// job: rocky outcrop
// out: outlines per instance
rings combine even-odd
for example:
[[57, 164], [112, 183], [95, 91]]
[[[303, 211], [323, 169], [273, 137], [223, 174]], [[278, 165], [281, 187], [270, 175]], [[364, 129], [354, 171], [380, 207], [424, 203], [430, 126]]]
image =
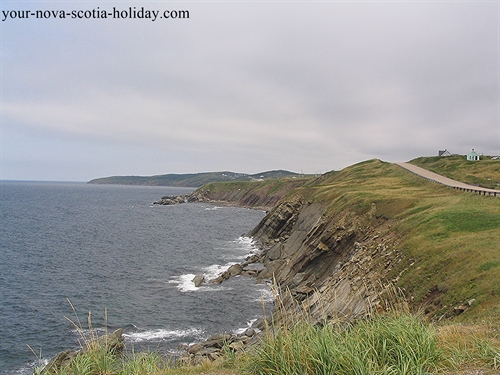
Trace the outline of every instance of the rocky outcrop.
[[333, 317], [341, 317], [345, 319], [356, 319], [383, 305], [389, 292], [388, 285], [398, 280], [390, 277], [393, 266], [402, 260], [397, 249], [398, 239], [390, 230], [393, 223], [376, 215], [376, 204], [372, 204], [372, 209], [367, 213], [362, 215], [346, 210], [339, 212], [329, 210], [326, 204], [308, 202], [299, 199], [281, 203], [271, 211], [251, 233], [264, 250], [260, 260], [266, 268], [258, 273], [257, 278], [272, 278], [280, 290], [279, 302], [277, 306], [276, 319], [288, 317], [294, 310], [307, 311], [308, 318], [318, 322]]
[[238, 276], [254, 277], [258, 275], [261, 271], [265, 269], [264, 265], [260, 264], [261, 256], [256, 254], [248, 257], [245, 261], [241, 263], [237, 263], [230, 266], [223, 272], [213, 279], [207, 280], [203, 274], [198, 275], [192, 280], [196, 287], [200, 286], [204, 283], [215, 284], [219, 284], [231, 277]]
[[187, 197], [182, 195], [178, 195], [180, 196], [162, 196], [160, 200], [153, 202], [153, 204], [158, 205], [171, 205], [185, 203], [187, 202]]
[[169, 205], [189, 202], [190, 203], [211, 203], [225, 205], [237, 205], [235, 206], [269, 210], [273, 207], [287, 194], [291, 191], [307, 183], [312, 178], [297, 178], [286, 178], [263, 181], [251, 181], [236, 183], [230, 186], [225, 184], [207, 184], [188, 194], [179, 196], [165, 196], [152, 204], [161, 205]]
[[[281, 325], [305, 317], [315, 323], [320, 323], [327, 319], [338, 318], [353, 320], [367, 315], [374, 309], [387, 309], [386, 304], [394, 290], [392, 286], [402, 274], [392, 275], [403, 257], [397, 249], [398, 238], [391, 230], [394, 223], [377, 215], [377, 207], [374, 203], [368, 213], [360, 214], [347, 210], [336, 212], [325, 204], [306, 201], [300, 198], [283, 201], [270, 211], [250, 234], [258, 243], [262, 252], [246, 259], [243, 263], [233, 265], [215, 279], [207, 282], [218, 283], [238, 275], [251, 275], [262, 281], [267, 281], [275, 285], [277, 298], [273, 315], [273, 324]], [[185, 364], [195, 364], [219, 358], [223, 346], [228, 350], [243, 350], [251, 341], [247, 333], [242, 337], [223, 335], [185, 348], [185, 354], [178, 360]]]
[[205, 281], [205, 276], [203, 274], [199, 274], [194, 277], [192, 281], [196, 287], [198, 287], [202, 285]]
[[[296, 189], [293, 194], [283, 195], [250, 234], [256, 241], [262, 252], [241, 264], [232, 266], [214, 280], [207, 282], [221, 282], [235, 275], [251, 275], [262, 281], [268, 281], [275, 286], [277, 298], [273, 315], [274, 323], [278, 324], [304, 317], [315, 323], [320, 323], [327, 319], [338, 318], [354, 320], [367, 315], [374, 310], [386, 310], [395, 296], [393, 286], [407, 269], [413, 265], [412, 261], [404, 258], [399, 248], [400, 235], [392, 229], [398, 220], [383, 214], [383, 206], [378, 213], [376, 202], [363, 202], [363, 209], [357, 209], [356, 203], [333, 206], [330, 199], [319, 198], [307, 188]], [[227, 191], [216, 193], [205, 187], [191, 194], [185, 201], [210, 201], [215, 198], [240, 204], [249, 201], [242, 198], [251, 196], [252, 192]]]
[[[357, 212], [350, 207], [343, 209], [332, 208], [327, 202], [317, 202], [304, 199], [306, 195], [297, 194], [293, 197], [284, 199], [269, 211], [257, 226], [249, 233], [257, 242], [262, 251], [248, 258], [242, 263], [233, 265], [215, 279], [203, 281], [209, 283], [219, 283], [238, 275], [255, 276], [257, 280], [270, 282], [275, 285], [277, 298], [273, 315], [273, 324], [286, 324], [291, 320], [305, 317], [315, 323], [320, 323], [327, 319], [338, 318], [354, 320], [367, 315], [374, 309], [387, 309], [387, 302], [393, 295], [395, 283], [405, 270], [401, 265], [402, 255], [398, 249], [399, 237], [392, 229], [396, 222], [377, 214], [377, 206], [375, 202], [363, 212]], [[216, 360], [221, 354], [221, 347], [241, 350], [251, 341], [227, 335], [222, 338], [225, 342], [211, 340], [190, 346], [181, 358], [180, 362], [195, 364], [207, 360]], [[192, 199], [202, 200], [209, 199], [207, 194], [199, 190]], [[197, 281], [202, 280], [202, 274]], [[217, 342], [213, 347], [211, 342]]]
[[206, 341], [189, 345], [185, 345], [179, 348], [183, 352], [176, 362], [180, 365], [198, 365], [208, 361], [215, 361], [229, 351], [232, 352], [237, 352], [245, 350], [248, 345], [257, 342], [257, 333], [261, 331], [253, 326], [240, 334], [233, 334], [229, 333], [216, 335], [210, 337]]

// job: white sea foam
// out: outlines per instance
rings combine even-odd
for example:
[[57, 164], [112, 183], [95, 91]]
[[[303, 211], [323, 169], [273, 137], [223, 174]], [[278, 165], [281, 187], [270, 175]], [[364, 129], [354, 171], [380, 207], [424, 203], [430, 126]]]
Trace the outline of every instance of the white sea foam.
[[[193, 280], [197, 274], [203, 274], [206, 281], [215, 279], [228, 269], [231, 266], [241, 261], [250, 255], [260, 252], [255, 245], [253, 238], [245, 236], [241, 236], [235, 240], [230, 242], [234, 244], [237, 250], [240, 255], [235, 255], [234, 253], [230, 255], [231, 261], [224, 264], [215, 264], [199, 268], [199, 270], [196, 274], [190, 273], [172, 277], [167, 283], [176, 284], [177, 288], [182, 292], [207, 291], [220, 291], [228, 288], [218, 285], [203, 284], [200, 288], [195, 286]], [[218, 208], [216, 206], [210, 209]]]
[[232, 263], [228, 263], [225, 265], [221, 265], [215, 264], [210, 266], [204, 267], [201, 269], [201, 273], [205, 275], [205, 280], [210, 280], [214, 279], [227, 270], [234, 262]]
[[254, 242], [255, 242], [252, 237], [244, 236], [240, 236], [237, 240], [239, 243], [251, 245], [253, 246]]
[[[195, 274], [183, 274], [185, 275], [176, 276], [172, 277], [167, 283], [177, 284], [177, 288], [182, 292], [201, 292], [229, 290], [233, 288], [223, 286], [220, 284], [203, 284], [197, 288], [193, 281]], [[227, 269], [227, 268], [222, 268], [222, 272], [212, 272], [209, 277], [208, 272], [202, 272], [205, 276], [206, 280], [211, 280], [213, 274], [216, 277], [221, 273]], [[212, 266], [205, 268], [208, 269], [217, 267], [221, 266]]]
[[46, 367], [50, 361], [50, 358], [40, 358], [42, 359], [37, 359], [29, 362], [22, 366], [14, 370], [15, 371], [11, 374], [13, 375], [31, 375], [33, 374], [35, 369], [42, 369]]
[[149, 341], [153, 341], [153, 342], [174, 340], [180, 338], [190, 336], [201, 336], [202, 332], [200, 329], [194, 328], [183, 330], [174, 330], [162, 329], [150, 330], [141, 332], [125, 333], [123, 335], [127, 342], [135, 343]]
[[177, 284], [177, 288], [182, 292], [186, 292], [195, 291], [198, 289], [195, 285], [193, 281], [192, 281], [196, 275], [194, 274], [183, 274], [185, 275], [176, 276], [172, 277], [168, 282], [168, 283]]
[[274, 301], [276, 296], [275, 295], [271, 289], [267, 286], [259, 290], [260, 294], [260, 296], [259, 297], [254, 299], [254, 301], [261, 302], [270, 302]]
[[244, 257], [255, 254], [260, 252], [258, 248], [256, 247], [255, 242], [252, 237], [242, 236], [240, 236], [236, 241], [244, 254], [245, 254]]
[[255, 242], [252, 237], [244, 236], [240, 236], [236, 241], [244, 248], [246, 248], [250, 250], [254, 250], [258, 249], [255, 247]]
[[242, 328], [239, 328], [233, 331], [234, 334], [238, 335], [243, 333], [253, 325], [257, 319], [253, 319], [248, 322], [247, 321], [247, 326]]

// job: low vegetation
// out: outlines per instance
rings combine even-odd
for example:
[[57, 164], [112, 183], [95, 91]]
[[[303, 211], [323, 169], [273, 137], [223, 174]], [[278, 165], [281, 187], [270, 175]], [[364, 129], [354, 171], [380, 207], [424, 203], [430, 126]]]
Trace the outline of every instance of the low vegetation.
[[[339, 172], [324, 175], [291, 192], [284, 199], [303, 199], [307, 201], [327, 204], [332, 215], [339, 212], [352, 212], [362, 216], [374, 209], [372, 223], [386, 222], [385, 231], [378, 234], [382, 237], [391, 238], [401, 255], [401, 262], [391, 269], [385, 269], [382, 263], [378, 272], [389, 280], [397, 278], [397, 286], [405, 290], [407, 298], [415, 309], [421, 308], [434, 320], [449, 318], [462, 322], [494, 321], [500, 325], [500, 266], [498, 266], [500, 250], [500, 199], [463, 192], [430, 182], [411, 173], [396, 165], [378, 160], [370, 160], [352, 166]], [[467, 309], [456, 310], [461, 305]]]

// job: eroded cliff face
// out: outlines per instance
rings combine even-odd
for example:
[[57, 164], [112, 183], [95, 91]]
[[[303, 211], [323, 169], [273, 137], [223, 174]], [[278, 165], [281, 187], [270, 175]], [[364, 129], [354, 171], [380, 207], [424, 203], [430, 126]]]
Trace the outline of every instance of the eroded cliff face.
[[[271, 194], [261, 193], [250, 190], [220, 191], [214, 191], [199, 189], [194, 192], [186, 196], [186, 201], [191, 203], [196, 202], [212, 203], [217, 204], [232, 205], [257, 209], [268, 210], [272, 208], [282, 197], [284, 193]], [[296, 187], [292, 185], [291, 189]]]
[[386, 219], [377, 216], [377, 207], [374, 203], [369, 212], [361, 215], [351, 211], [333, 212], [327, 209], [326, 204], [305, 202], [300, 198], [278, 204], [251, 233], [264, 250], [261, 259], [266, 268], [258, 277], [265, 278], [274, 278], [280, 290], [280, 304], [283, 308], [281, 312], [289, 315], [291, 311], [297, 310], [306, 311], [311, 319], [316, 322], [337, 317], [353, 319], [366, 315], [370, 310], [383, 308], [389, 292], [394, 290], [391, 286], [405, 270], [398, 271], [402, 259], [397, 249], [398, 237], [391, 229], [394, 223]]

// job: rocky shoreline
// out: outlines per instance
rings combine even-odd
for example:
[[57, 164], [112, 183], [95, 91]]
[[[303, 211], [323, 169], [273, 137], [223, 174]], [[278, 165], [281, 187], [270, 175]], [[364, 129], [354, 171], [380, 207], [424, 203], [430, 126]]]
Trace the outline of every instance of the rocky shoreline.
[[[404, 272], [404, 268], [395, 276], [391, 275], [391, 269], [396, 268], [403, 259], [397, 247], [399, 238], [390, 231], [393, 222], [378, 217], [376, 204], [366, 213], [361, 215], [345, 210], [333, 215], [325, 204], [315, 203], [299, 197], [281, 201], [271, 209], [261, 221], [249, 234], [256, 242], [261, 252], [248, 258], [242, 263], [233, 265], [215, 279], [206, 280], [204, 275], [198, 275], [192, 280], [197, 287], [207, 283], [220, 283], [232, 277], [241, 275], [253, 277], [259, 282], [274, 283], [280, 295], [279, 304], [275, 304], [274, 321], [286, 323], [291, 311], [303, 310], [314, 324], [334, 317], [353, 321], [367, 315], [374, 309], [383, 310], [388, 307], [384, 305], [394, 291], [393, 285]], [[166, 205], [199, 202], [242, 206], [240, 201], [226, 202], [214, 201], [209, 191], [197, 191], [184, 196], [166, 196], [153, 204]], [[194, 344], [204, 347], [195, 353], [189, 353], [190, 348], [182, 355], [183, 361], [197, 363], [201, 360], [212, 360], [211, 352], [219, 348], [211, 348], [209, 344]], [[233, 343], [238, 338], [231, 338]]]
[[266, 211], [270, 210], [272, 208], [265, 202], [255, 202], [251, 203], [249, 202], [231, 201], [222, 199], [218, 199], [210, 194], [210, 191], [201, 191], [197, 190], [186, 195], [168, 196], [163, 196], [158, 200], [153, 202], [153, 205], [174, 205], [186, 203], [206, 203], [215, 204], [223, 206], [230, 206], [248, 208], [256, 209], [260, 209]]
[[[244, 350], [249, 346], [260, 342], [260, 334], [265, 328], [267, 317], [263, 317], [252, 324], [252, 326], [240, 334], [226, 333], [213, 336], [202, 342], [182, 346], [179, 349], [181, 353], [176, 362], [183, 365], [196, 365], [208, 361], [214, 361], [221, 357], [224, 350], [229, 350], [235, 352]], [[270, 276], [265, 266], [261, 263], [262, 259], [262, 254], [255, 254], [246, 258], [243, 262], [233, 264], [226, 270], [213, 279], [206, 279], [206, 275], [200, 274], [195, 276], [192, 281], [197, 288], [205, 284], [219, 284], [232, 277], [238, 276], [255, 278], [259, 282], [271, 282]]]
[[176, 359], [176, 364], [181, 365], [187, 365], [192, 366], [201, 364], [208, 361], [215, 361], [222, 357], [227, 351], [238, 352], [245, 350], [248, 346], [256, 344], [260, 341], [259, 334], [263, 329], [264, 325], [262, 320], [244, 332], [240, 334], [225, 333], [212, 336], [205, 341], [189, 345], [185, 345], [179, 348], [183, 353]]
[[[251, 327], [239, 334], [229, 333], [224, 333], [211, 336], [207, 340], [187, 345], [183, 345], [178, 348], [180, 354], [175, 359], [176, 363], [182, 365], [196, 365], [208, 361], [214, 361], [221, 357], [227, 350], [235, 352], [242, 351], [248, 346], [260, 342], [259, 333], [263, 331], [265, 324], [263, 318], [253, 323]], [[246, 258], [243, 262], [233, 264], [226, 270], [213, 279], [208, 279], [202, 274], [196, 275], [192, 281], [197, 288], [205, 284], [219, 284], [232, 277], [239, 276], [255, 278], [261, 282], [269, 278], [264, 265], [260, 262], [262, 258], [260, 254], [255, 254]], [[242, 206], [237, 203], [218, 201], [211, 199], [208, 192], [195, 192], [190, 194], [175, 196], [164, 196], [159, 200], [152, 203], [156, 205], [170, 205], [186, 203], [212, 203], [236, 206]], [[37, 373], [41, 375], [50, 375], [69, 365], [71, 361], [81, 353], [85, 353], [89, 348], [82, 348], [78, 350], [67, 350], [60, 352], [52, 358], [46, 366]], [[109, 352], [118, 355], [123, 351], [125, 346], [122, 327], [111, 334], [99, 337], [97, 343], [104, 344]]]
[[[243, 332], [238, 334], [232, 333], [225, 333], [214, 335], [204, 341], [190, 344], [181, 345], [178, 349], [180, 353], [176, 358], [175, 362], [180, 365], [197, 365], [207, 361], [215, 361], [221, 357], [225, 351], [239, 352], [246, 349], [249, 345], [253, 345], [259, 342], [260, 338], [259, 334], [264, 330], [266, 316], [255, 322], [247, 329]], [[262, 259], [260, 254], [255, 254], [246, 258], [244, 262], [233, 264], [226, 270], [213, 279], [208, 279], [202, 274], [196, 275], [192, 281], [197, 288], [204, 284], [220, 284], [231, 277], [240, 276], [252, 277], [263, 282], [267, 275], [265, 266], [258, 262]], [[50, 375], [69, 365], [72, 360], [81, 353], [84, 353], [90, 349], [86, 347], [79, 350], [67, 350], [59, 353], [38, 373], [41, 375]], [[123, 335], [123, 328], [115, 330], [112, 334], [102, 336], [98, 338], [97, 344], [105, 346], [107, 351], [118, 356], [122, 352], [125, 346]]]
[[[373, 309], [386, 310], [385, 302], [393, 291], [392, 286], [400, 275], [390, 280], [383, 276], [403, 260], [397, 248], [398, 238], [390, 234], [391, 221], [376, 218], [376, 205], [365, 215], [356, 215], [345, 211], [335, 215], [328, 214], [327, 206], [298, 199], [282, 202], [272, 209], [249, 234], [256, 242], [261, 252], [248, 258], [242, 263], [233, 265], [213, 280], [205, 280], [204, 275], [198, 275], [192, 280], [198, 286], [204, 283], [219, 283], [232, 277], [240, 275], [253, 277], [259, 282], [273, 283], [280, 296], [272, 318], [274, 322], [286, 324], [288, 319], [294, 319], [293, 311], [307, 312], [307, 318], [315, 324], [334, 317], [346, 320], [355, 320], [369, 314]], [[198, 363], [202, 360], [215, 360], [211, 353], [220, 348], [211, 348], [209, 343], [187, 348], [181, 357], [185, 363]], [[239, 345], [243, 351], [248, 341], [245, 337]], [[231, 337], [230, 342], [238, 341], [237, 337]], [[257, 334], [253, 340], [259, 340]]]
[[160, 199], [154, 202], [155, 205], [170, 205], [186, 203], [209, 203], [226, 206], [233, 206], [256, 209], [267, 211], [271, 210], [281, 199], [285, 195], [298, 187], [303, 185], [310, 179], [285, 179], [282, 180], [255, 182], [229, 187], [223, 185], [211, 184], [205, 186], [185, 195], [169, 196], [164, 196]]
[[[247, 258], [244, 262], [232, 265], [214, 279], [207, 280], [205, 275], [198, 275], [191, 281], [198, 287], [208, 283], [221, 283], [232, 277], [242, 276], [252, 277], [258, 282], [272, 282], [277, 297], [272, 314], [273, 326], [280, 326], [305, 316], [311, 324], [321, 324], [330, 320], [355, 321], [376, 312], [384, 313], [393, 310], [420, 309], [430, 319], [436, 321], [457, 316], [476, 306], [476, 296], [468, 293], [456, 296], [444, 304], [441, 298], [447, 291], [447, 284], [426, 288], [433, 282], [428, 282], [435, 273], [423, 273], [423, 257], [428, 255], [408, 248], [408, 237], [413, 235], [403, 221], [414, 215], [423, 212], [435, 202], [425, 205], [407, 196], [416, 190], [424, 197], [431, 191], [427, 187], [401, 181], [401, 171], [378, 161], [370, 161], [370, 169], [403, 189], [408, 189], [408, 194], [395, 195], [384, 187], [376, 194], [371, 194], [372, 184], [363, 185], [369, 164], [365, 163], [346, 173], [338, 189], [331, 189], [331, 176], [327, 175], [294, 190], [283, 190], [269, 198], [274, 189], [260, 190], [256, 188], [227, 190], [227, 186], [219, 189], [215, 186], [206, 186], [184, 196], [164, 196], [153, 204], [167, 205], [200, 202], [213, 204], [266, 209], [266, 215], [248, 235], [253, 238], [260, 252]], [[184, 364], [195, 364], [215, 360], [228, 351], [242, 351], [260, 340], [259, 332], [266, 326], [264, 321], [241, 334], [225, 333], [213, 336], [203, 342], [182, 347], [178, 361]], [[364, 189], [352, 190], [354, 184], [362, 185]]]
[[[249, 234], [255, 241], [261, 252], [248, 257], [244, 262], [233, 265], [213, 279], [208, 280], [205, 275], [197, 275], [192, 281], [198, 287], [204, 284], [221, 283], [232, 277], [243, 276], [255, 278], [257, 282], [272, 282], [280, 295], [279, 305], [275, 303], [273, 321], [278, 324], [290, 318], [290, 311], [304, 311], [314, 324], [334, 317], [349, 320], [354, 320], [367, 315], [374, 309], [385, 309], [384, 303], [391, 291], [391, 287], [406, 269], [399, 264], [403, 259], [398, 248], [398, 238], [390, 229], [394, 223], [377, 215], [377, 207], [375, 202], [367, 213], [359, 214], [346, 210], [332, 213], [325, 204], [312, 202], [297, 197], [292, 199], [284, 199], [274, 206]], [[226, 333], [214, 336], [205, 341], [180, 348], [181, 352], [178, 361], [184, 364], [197, 364], [203, 361], [213, 361], [220, 357], [223, 350], [240, 351], [260, 339], [258, 333], [263, 328], [262, 324], [240, 335]], [[164, 196], [153, 204], [168, 205], [198, 202], [245, 206], [241, 200], [229, 201], [214, 200], [214, 196], [207, 190], [199, 189], [189, 194], [178, 196]], [[393, 268], [403, 269], [397, 275], [390, 273]]]

